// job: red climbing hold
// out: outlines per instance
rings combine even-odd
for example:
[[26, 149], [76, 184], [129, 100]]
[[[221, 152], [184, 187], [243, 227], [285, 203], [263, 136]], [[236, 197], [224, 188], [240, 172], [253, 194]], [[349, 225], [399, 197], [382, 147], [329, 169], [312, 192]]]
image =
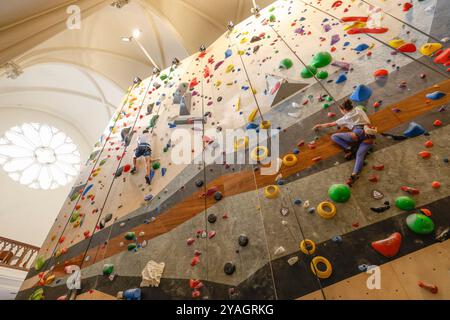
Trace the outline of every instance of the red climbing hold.
[[399, 251], [402, 239], [402, 235], [398, 232], [396, 232], [391, 235], [388, 238], [372, 242], [371, 244], [372, 248], [384, 256], [390, 258], [390, 257], [394, 257]]
[[357, 21], [362, 22], [366, 22], [368, 21], [368, 17], [367, 16], [361, 17], [363, 16], [352, 16], [348, 17], [344, 17], [340, 19], [344, 22], [352, 22]]
[[435, 63], [442, 64], [448, 66], [448, 65], [450, 62], [450, 48], [448, 48], [446, 49], [438, 55], [437, 56], [434, 60]]
[[380, 70], [376, 70], [374, 73], [374, 77], [378, 78], [379, 77], [386, 77], [388, 75], [388, 71], [385, 69], [378, 69]]
[[440, 120], [435, 120], [433, 123], [433, 125], [437, 127], [442, 126], [442, 121]]
[[403, 5], [403, 11], [406, 12], [410, 10], [413, 6], [413, 4], [409, 2], [405, 2]]
[[424, 159], [427, 159], [431, 157], [431, 153], [427, 151], [420, 151], [418, 155]]
[[377, 175], [371, 174], [368, 179], [370, 182], [377, 182], [379, 181], [379, 177]]
[[374, 170], [381, 171], [385, 169], [383, 168], [385, 168], [383, 164], [379, 164], [381, 165], [373, 165], [372, 169], [373, 168]]
[[433, 147], [433, 142], [430, 140], [429, 140], [425, 142], [424, 145], [426, 148], [430, 148]]
[[351, 34], [350, 35], [354, 34], [358, 34], [362, 33], [367, 34], [367, 33], [380, 34], [385, 33], [390, 29], [386, 28], [352, 28], [348, 30], [347, 29], [347, 34]]
[[127, 173], [128, 172], [131, 170], [131, 165], [130, 164], [126, 164], [124, 167], [123, 172]]
[[201, 282], [198, 280], [190, 279], [189, 283], [189, 287], [192, 289], [195, 289]]
[[334, 9], [335, 9], [341, 6], [343, 3], [341, 0], [337, 0], [339, 1], [335, 1], [332, 5], [331, 7]]
[[433, 181], [432, 184], [432, 188], [437, 189], [441, 187], [441, 183], [437, 181]]
[[194, 266], [200, 262], [200, 258], [197, 256], [195, 256], [192, 260], [191, 262], [191, 266]]
[[416, 52], [417, 48], [416, 47], [413, 43], [408, 43], [404, 44], [397, 49], [398, 51], [406, 53], [411, 53]]
[[433, 285], [427, 284], [422, 281], [418, 281], [418, 286], [425, 289], [429, 291], [433, 294], [437, 294], [438, 290], [438, 287], [435, 285]]
[[195, 241], [195, 239], [194, 238], [191, 238], [187, 239], [187, 244], [188, 246], [192, 245]]
[[201, 294], [199, 290], [194, 290], [192, 293], [192, 298], [196, 298], [200, 297], [200, 293]]
[[400, 189], [403, 191], [408, 193], [412, 195], [418, 195], [420, 193], [419, 189], [405, 186], [401, 186]]

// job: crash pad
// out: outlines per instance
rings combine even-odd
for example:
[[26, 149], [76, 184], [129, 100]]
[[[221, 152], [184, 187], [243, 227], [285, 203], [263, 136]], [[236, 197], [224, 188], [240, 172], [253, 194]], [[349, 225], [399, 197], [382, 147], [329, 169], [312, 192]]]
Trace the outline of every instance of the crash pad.
[[350, 189], [347, 185], [341, 184], [334, 184], [329, 188], [328, 193], [329, 196], [333, 201], [341, 203], [345, 202], [349, 200], [351, 194]]
[[415, 208], [415, 200], [410, 197], [406, 196], [400, 196], [395, 200], [395, 204], [399, 209], [407, 211], [412, 210]]
[[387, 238], [381, 240], [375, 241], [371, 243], [372, 248], [384, 256], [390, 258], [390, 257], [394, 257], [398, 252], [400, 248], [402, 237], [400, 233], [399, 232], [395, 232]]
[[430, 218], [423, 214], [416, 213], [409, 215], [406, 219], [406, 223], [410, 230], [418, 234], [429, 234], [433, 232], [434, 230], [434, 223]]

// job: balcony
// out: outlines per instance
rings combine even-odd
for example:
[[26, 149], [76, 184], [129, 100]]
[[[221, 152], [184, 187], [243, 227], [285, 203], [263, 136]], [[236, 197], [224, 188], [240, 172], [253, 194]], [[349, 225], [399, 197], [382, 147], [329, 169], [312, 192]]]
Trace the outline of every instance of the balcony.
[[24, 271], [28, 272], [33, 265], [33, 263], [38, 253], [39, 249], [38, 247], [17, 241], [1, 237], [0, 238], [0, 267], [2, 267]]

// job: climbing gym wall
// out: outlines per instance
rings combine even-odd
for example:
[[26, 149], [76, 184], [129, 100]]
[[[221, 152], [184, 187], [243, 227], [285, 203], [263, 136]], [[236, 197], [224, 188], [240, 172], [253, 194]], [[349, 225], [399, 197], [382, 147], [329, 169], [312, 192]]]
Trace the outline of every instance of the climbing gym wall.
[[[450, 50], [447, 46], [450, 10], [443, 0], [342, 0], [280, 0], [230, 29], [209, 47], [130, 87], [127, 94], [81, 172], [18, 295], [18, 299], [282, 299], [450, 299], [450, 245], [448, 239], [450, 215], [449, 120], [450, 81], [449, 76]], [[315, 124], [336, 121], [341, 115], [338, 107], [347, 97], [365, 111], [378, 132], [359, 179], [350, 188], [345, 183], [352, 171], [354, 160], [345, 161], [343, 152], [329, 139], [335, 128], [312, 130]], [[261, 155], [243, 138], [223, 149], [219, 134], [229, 128], [247, 131], [275, 128], [280, 152], [275, 173], [262, 175], [262, 163], [207, 163], [204, 158], [215, 151], [217, 159], [234, 152]], [[149, 130], [152, 158], [149, 185], [145, 180], [145, 162], [139, 158], [137, 172], [132, 175], [133, 157], [138, 137], [145, 128]], [[184, 135], [191, 139], [193, 161], [186, 164], [173, 164], [171, 154], [187, 140], [171, 135], [176, 129], [185, 129]], [[366, 281], [377, 272], [381, 283]]]

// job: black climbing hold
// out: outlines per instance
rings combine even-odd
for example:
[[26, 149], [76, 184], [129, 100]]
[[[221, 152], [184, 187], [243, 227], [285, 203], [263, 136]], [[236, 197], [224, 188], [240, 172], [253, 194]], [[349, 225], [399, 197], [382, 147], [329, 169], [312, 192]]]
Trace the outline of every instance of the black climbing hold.
[[216, 222], [217, 218], [215, 214], [209, 214], [207, 220], [208, 218], [208, 222], [212, 224]]
[[242, 235], [239, 236], [238, 241], [239, 245], [243, 247], [246, 247], [248, 244], [249, 240], [247, 236], [242, 234]]
[[110, 221], [112, 219], [113, 215], [110, 213], [111, 214], [107, 214], [100, 222], [99, 225], [100, 229], [103, 229], [106, 225], [106, 223]]
[[227, 262], [224, 266], [224, 270], [225, 274], [230, 275], [231, 275], [235, 272], [236, 268], [234, 264], [230, 262]]
[[124, 168], [123, 166], [121, 167], [117, 170], [115, 174], [115, 178], [117, 178], [121, 176], [123, 172]]
[[223, 197], [223, 196], [220, 192], [216, 192], [214, 195], [214, 197], [216, 201], [220, 201]]
[[196, 186], [199, 187], [203, 186], [203, 182], [204, 184], [203, 180], [197, 180], [195, 183]]

